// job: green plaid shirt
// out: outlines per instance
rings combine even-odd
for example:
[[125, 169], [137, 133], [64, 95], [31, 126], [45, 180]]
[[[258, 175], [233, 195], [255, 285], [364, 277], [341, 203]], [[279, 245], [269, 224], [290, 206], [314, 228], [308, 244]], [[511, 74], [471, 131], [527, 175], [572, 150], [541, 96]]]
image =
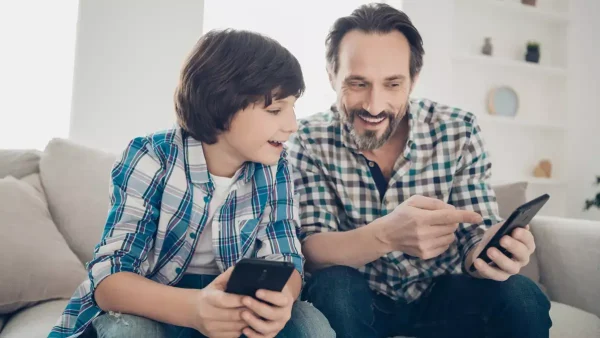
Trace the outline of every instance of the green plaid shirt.
[[425, 260], [397, 251], [389, 253], [359, 269], [367, 278], [372, 289], [394, 299], [403, 299], [410, 302], [419, 298], [429, 287], [434, 277], [442, 275], [463, 273], [463, 262], [469, 250], [480, 241], [485, 230], [500, 221], [495, 195], [490, 185], [491, 165], [474, 115], [427, 100], [411, 100], [408, 113], [410, 129], [409, 137], [403, 154], [396, 162], [385, 194], [381, 199], [365, 157], [361, 153], [336, 112], [319, 113], [301, 121], [298, 132], [290, 139], [289, 160], [296, 173], [295, 182], [300, 200], [301, 240], [320, 232], [352, 230], [370, 223], [394, 210], [398, 205], [413, 195], [421, 195], [440, 199], [460, 209], [474, 210], [484, 217], [483, 224], [461, 224], [455, 234], [457, 239], [446, 252], [436, 258]]

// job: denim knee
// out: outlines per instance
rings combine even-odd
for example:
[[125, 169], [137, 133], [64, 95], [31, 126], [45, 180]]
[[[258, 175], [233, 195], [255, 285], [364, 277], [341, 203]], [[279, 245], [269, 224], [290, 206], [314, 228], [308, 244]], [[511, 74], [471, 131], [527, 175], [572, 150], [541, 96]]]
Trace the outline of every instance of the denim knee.
[[335, 300], [339, 302], [352, 299], [352, 295], [358, 293], [370, 293], [370, 289], [367, 281], [364, 275], [357, 269], [345, 266], [334, 266], [319, 270], [313, 273], [308, 281], [304, 291], [304, 298], [310, 302], [319, 302], [324, 297], [330, 301]]
[[167, 333], [162, 323], [157, 322], [150, 319], [133, 315], [116, 313], [110, 313], [104, 314], [96, 318], [91, 322], [98, 338], [140, 337], [149, 338], [160, 338], [167, 337]]
[[304, 301], [296, 301], [293, 306], [290, 320], [289, 320], [284, 329], [276, 336], [280, 338], [312, 338], [317, 337], [328, 338], [336, 336], [327, 319], [321, 312], [309, 303]]
[[536, 324], [541, 327], [549, 329], [552, 324], [549, 314], [550, 306], [550, 301], [542, 291], [533, 281], [526, 277], [521, 275], [515, 275], [510, 277], [507, 281], [500, 283], [499, 287], [495, 291], [501, 305], [504, 309], [503, 313], [513, 319], [511, 320], [525, 323]]

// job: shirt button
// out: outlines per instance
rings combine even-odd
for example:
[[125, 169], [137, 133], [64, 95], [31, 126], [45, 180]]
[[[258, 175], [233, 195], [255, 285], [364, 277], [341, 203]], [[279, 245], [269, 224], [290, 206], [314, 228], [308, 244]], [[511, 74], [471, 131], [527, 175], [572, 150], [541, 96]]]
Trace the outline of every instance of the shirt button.
[[194, 232], [192, 232], [188, 235], [193, 239], [197, 238], [196, 237], [196, 233]]
[[207, 203], [209, 202], [211, 198], [209, 197], [211, 196], [206, 195], [204, 198], [204, 202]]
[[371, 167], [374, 167], [374, 162], [370, 161], [369, 161], [368, 165]]
[[181, 267], [177, 267], [175, 270], [176, 274], [180, 274], [182, 270]]

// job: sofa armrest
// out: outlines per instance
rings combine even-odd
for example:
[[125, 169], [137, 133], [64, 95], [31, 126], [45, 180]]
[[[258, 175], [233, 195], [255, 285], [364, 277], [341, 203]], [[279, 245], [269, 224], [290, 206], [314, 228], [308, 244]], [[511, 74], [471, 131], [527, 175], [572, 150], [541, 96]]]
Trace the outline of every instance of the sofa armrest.
[[541, 283], [547, 287], [549, 296], [552, 300], [573, 306], [600, 316], [600, 222], [575, 219], [541, 216], [537, 216], [530, 225], [536, 241], [536, 255], [539, 261]]

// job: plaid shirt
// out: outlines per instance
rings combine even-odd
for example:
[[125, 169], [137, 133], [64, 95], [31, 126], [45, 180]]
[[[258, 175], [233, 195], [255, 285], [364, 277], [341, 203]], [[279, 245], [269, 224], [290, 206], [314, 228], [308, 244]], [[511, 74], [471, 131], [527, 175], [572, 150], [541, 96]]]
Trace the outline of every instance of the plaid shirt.
[[357, 148], [348, 130], [340, 121], [338, 113], [331, 111], [314, 115], [301, 122], [298, 132], [290, 139], [289, 160], [296, 173], [296, 186], [300, 199], [301, 241], [316, 233], [332, 231], [347, 231], [366, 225], [387, 214], [412, 195], [421, 195], [440, 199], [461, 209], [475, 210], [484, 217], [482, 224], [460, 224], [455, 234], [457, 239], [446, 252], [436, 258], [425, 260], [396, 251], [385, 255], [359, 269], [366, 277], [372, 289], [395, 300], [402, 299], [410, 302], [419, 298], [430, 286], [433, 277], [446, 274], [461, 274], [466, 253], [481, 240], [484, 231], [492, 225], [500, 221], [495, 195], [489, 183], [491, 167], [475, 117], [471, 114], [426, 100], [411, 100], [408, 112], [410, 130], [408, 140], [403, 154], [396, 162], [385, 195], [381, 199], [366, 159]]
[[[174, 285], [181, 279], [192, 258], [197, 241], [207, 222], [208, 207], [214, 188], [207, 167], [201, 144], [179, 128], [133, 140], [112, 169], [111, 206], [101, 242], [96, 246], [94, 258], [88, 265], [89, 279], [79, 286], [49, 337], [78, 336], [102, 312], [93, 299], [95, 287], [108, 276], [123, 271], [136, 273], [161, 284]], [[293, 184], [284, 151], [278, 165], [268, 166], [256, 163], [246, 163], [235, 180], [234, 189], [214, 216], [213, 225], [213, 250], [218, 268], [223, 272], [244, 257], [257, 257], [292, 262], [302, 275], [304, 261], [297, 236], [299, 231], [297, 206], [293, 202]]]

